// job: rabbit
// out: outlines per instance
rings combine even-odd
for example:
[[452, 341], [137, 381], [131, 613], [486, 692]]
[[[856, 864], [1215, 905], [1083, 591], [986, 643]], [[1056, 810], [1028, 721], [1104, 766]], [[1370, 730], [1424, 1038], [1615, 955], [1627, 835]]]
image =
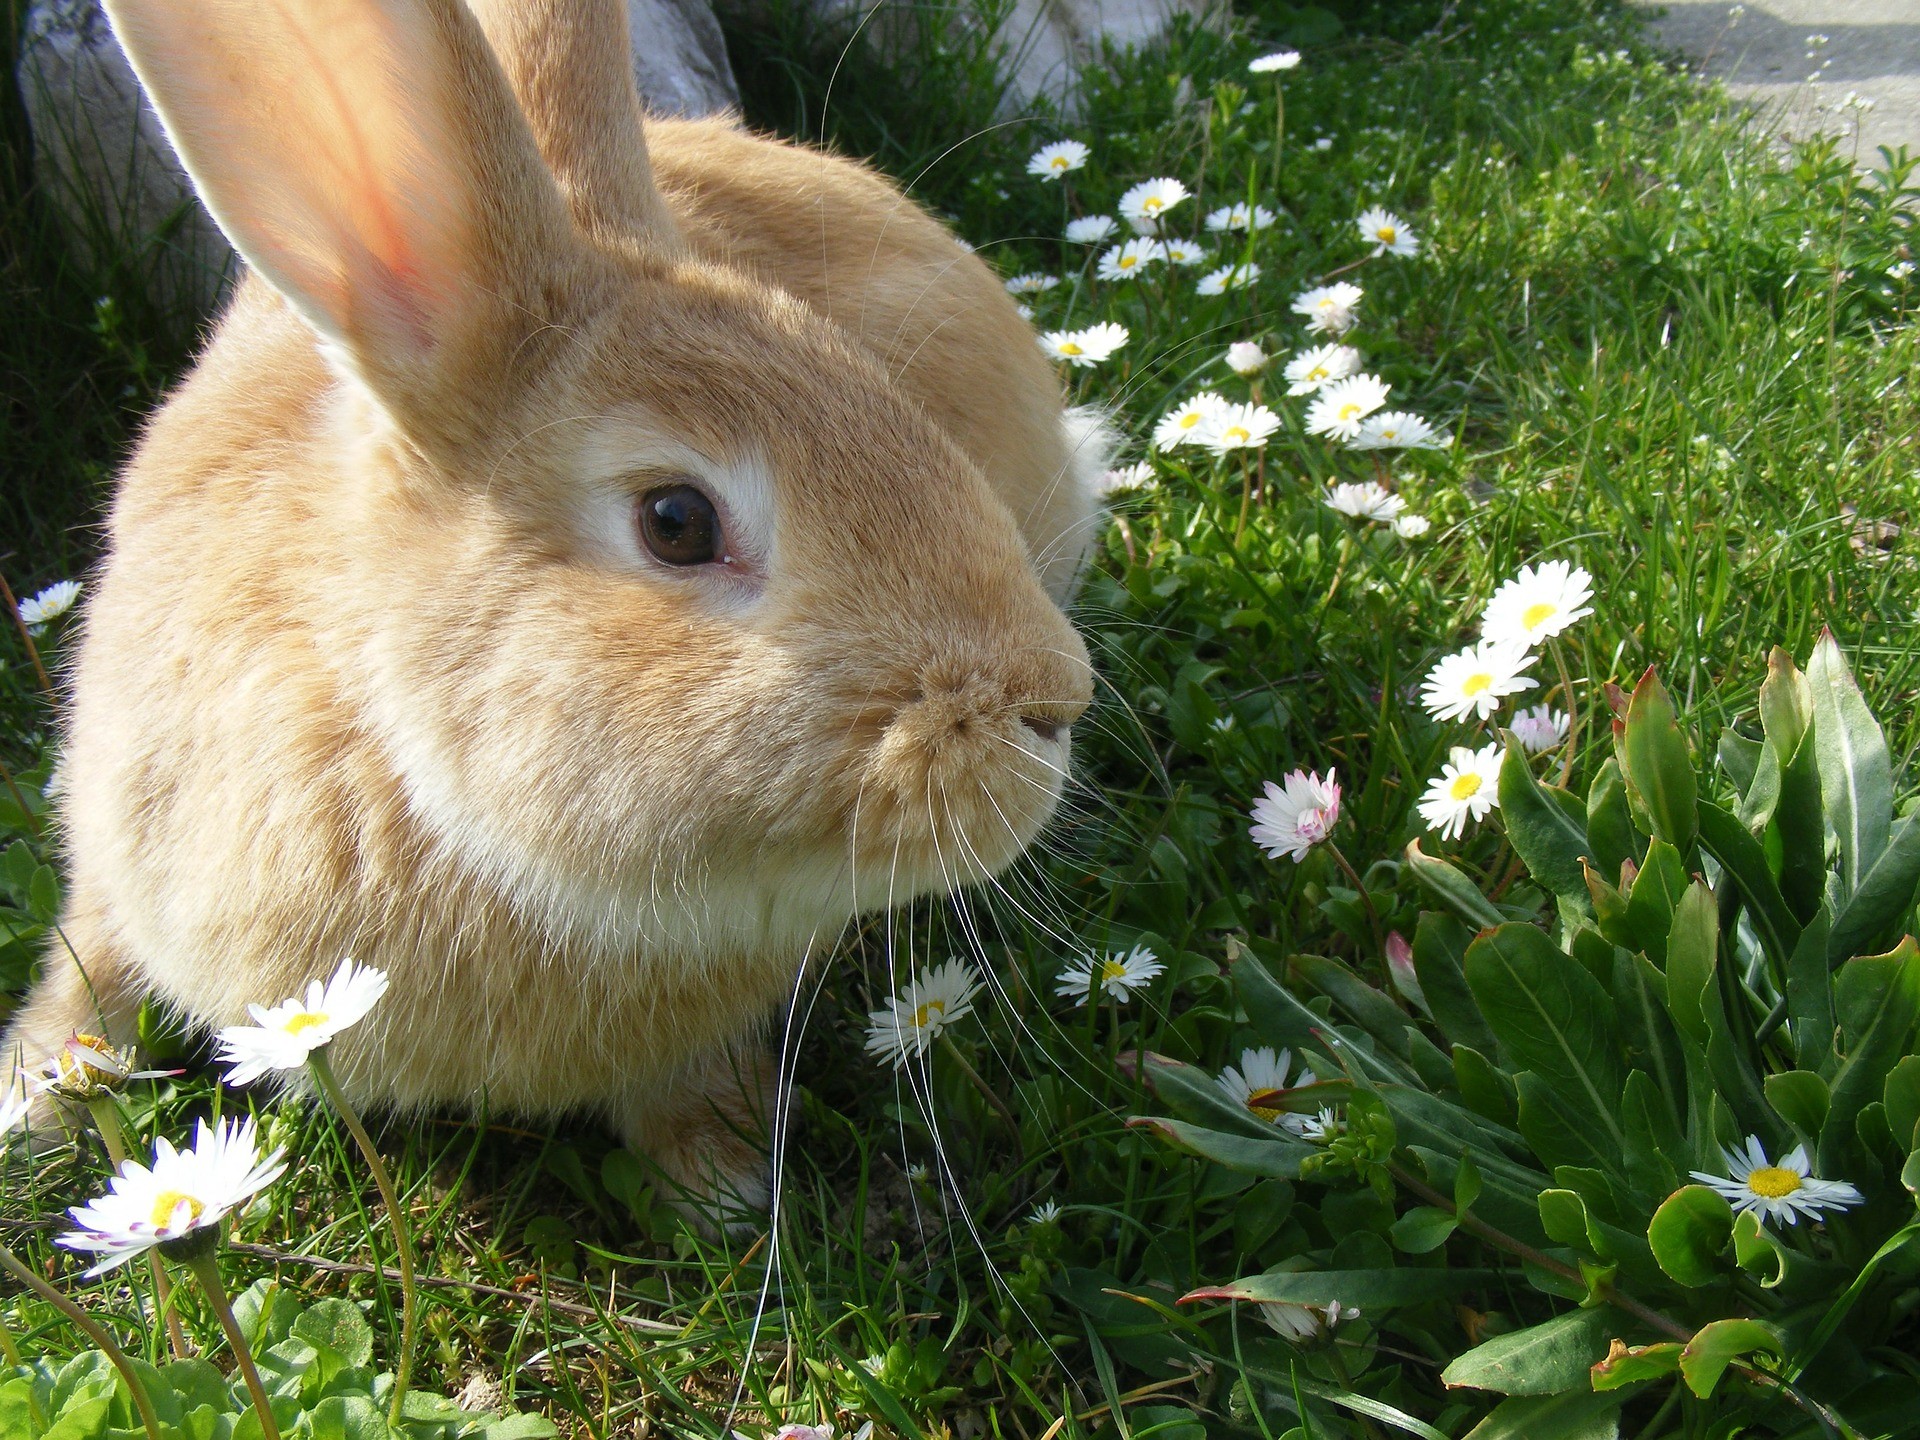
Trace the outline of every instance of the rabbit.
[[76, 1030], [128, 1044], [146, 995], [202, 1031], [239, 1022], [352, 957], [389, 973], [389, 994], [329, 1052], [350, 1097], [394, 1112], [446, 1105], [540, 1117], [592, 1112], [690, 1196], [765, 1202], [766, 1023], [853, 916], [981, 881], [1012, 863], [1055, 813], [1093, 676], [1086, 647], [1065, 613], [1097, 513], [1090, 484], [1110, 443], [1098, 418], [1066, 409], [1059, 381], [991, 271], [888, 183], [860, 165], [712, 122], [643, 119], [618, 0], [109, 0], [111, 19], [202, 198], [249, 268], [193, 370], [153, 416], [120, 480], [70, 682], [59, 821], [71, 873], [61, 933], [0, 1052], [29, 1070]]

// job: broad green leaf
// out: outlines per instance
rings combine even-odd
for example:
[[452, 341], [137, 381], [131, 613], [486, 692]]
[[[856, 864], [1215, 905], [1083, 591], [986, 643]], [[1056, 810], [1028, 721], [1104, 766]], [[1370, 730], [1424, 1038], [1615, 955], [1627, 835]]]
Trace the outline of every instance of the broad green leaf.
[[1618, 1116], [1610, 1109], [1603, 1124], [1596, 1124], [1594, 1112], [1582, 1101], [1577, 1102], [1534, 1071], [1522, 1071], [1514, 1077], [1518, 1102], [1517, 1127], [1537, 1156], [1552, 1168], [1571, 1167], [1594, 1170], [1623, 1178], [1624, 1134], [1618, 1144], [1608, 1136], [1608, 1127], [1619, 1128]]
[[1891, 762], [1882, 730], [1872, 716], [1830, 631], [1823, 630], [1808, 664], [1807, 679], [1812, 691], [1814, 718], [1813, 732], [1826, 820], [1839, 839], [1845, 895], [1853, 895], [1886, 846], [1892, 815], [1893, 788]]
[[1717, 908], [1712, 894], [1703, 883], [1695, 882], [1680, 896], [1671, 918], [1666, 965], [1668, 1010], [1681, 1033], [1704, 1046], [1711, 1036], [1708, 1006], [1718, 1007], [1718, 992], [1714, 984], [1718, 955], [1719, 929]]
[[1778, 1285], [1785, 1276], [1792, 1253], [1765, 1230], [1756, 1213], [1744, 1211], [1735, 1216], [1733, 1236], [1736, 1263], [1764, 1287], [1771, 1288]]
[[1462, 1155], [1456, 1174], [1453, 1187], [1454, 1210], [1459, 1214], [1464, 1215], [1469, 1212], [1483, 1189], [1483, 1179], [1470, 1152]]
[[1784, 1354], [1783, 1343], [1775, 1330], [1757, 1321], [1746, 1319], [1724, 1319], [1703, 1326], [1683, 1347], [1679, 1360], [1680, 1372], [1693, 1393], [1703, 1400], [1713, 1394], [1728, 1366], [1741, 1357], [1760, 1351], [1776, 1355]]
[[1630, 860], [1637, 864], [1645, 846], [1633, 829], [1624, 781], [1617, 761], [1609, 757], [1602, 764], [1588, 792], [1586, 832], [1589, 844], [1588, 858], [1602, 876], [1617, 876], [1623, 862]]
[[1808, 1143], [1816, 1143], [1824, 1125], [1830, 1104], [1830, 1094], [1827, 1084], [1818, 1074], [1809, 1071], [1795, 1070], [1769, 1074], [1763, 1082], [1766, 1098], [1778, 1114]]
[[291, 1333], [292, 1324], [302, 1311], [298, 1300], [277, 1280], [263, 1279], [255, 1282], [233, 1300], [233, 1310], [242, 1332], [256, 1354], [280, 1343]]
[[1857, 954], [1866, 953], [1890, 938], [1890, 933], [1912, 907], [1920, 880], [1920, 807], [1909, 812], [1891, 834], [1889, 842], [1835, 918], [1829, 945], [1829, 961], [1836, 965]]
[[[1685, 1094], [1685, 1062], [1667, 1005], [1666, 978], [1643, 956], [1616, 949], [1609, 987], [1613, 999], [1628, 1066], [1645, 1072], [1643, 1081], [1650, 1079], [1659, 1109], [1672, 1118], [1676, 1138]], [[1627, 1095], [1633, 1094], [1633, 1079], [1629, 1074]]]
[[1476, 1113], [1510, 1128], [1517, 1123], [1517, 1095], [1512, 1078], [1499, 1070], [1486, 1056], [1469, 1046], [1457, 1044], [1452, 1048], [1456, 1083], [1466, 1104]]
[[1484, 1054], [1496, 1049], [1494, 1038], [1474, 1002], [1464, 976], [1464, 956], [1473, 936], [1463, 923], [1451, 915], [1427, 910], [1421, 914], [1412, 945], [1416, 974], [1436, 1025], [1451, 1043], [1469, 1045]]
[[371, 1362], [374, 1345], [373, 1330], [356, 1304], [340, 1298], [327, 1298], [310, 1305], [292, 1324], [290, 1333], [313, 1344], [329, 1347], [350, 1365], [365, 1366]]
[[1651, 1204], [1654, 1197], [1670, 1194], [1680, 1181], [1672, 1159], [1683, 1155], [1685, 1143], [1669, 1098], [1644, 1071], [1636, 1069], [1628, 1077], [1622, 1108], [1626, 1142], [1624, 1157], [1629, 1182], [1644, 1204]]
[[1623, 735], [1624, 775], [1630, 792], [1637, 795], [1655, 835], [1683, 853], [1689, 849], [1696, 832], [1696, 782], [1689, 746], [1678, 725], [1673, 703], [1653, 668], [1649, 667], [1633, 693]]
[[1511, 1397], [1503, 1401], [1465, 1436], [1463, 1440], [1618, 1440], [1621, 1397], [1584, 1391], [1571, 1391], [1560, 1395], [1535, 1397]]
[[1469, 948], [1465, 967], [1469, 986], [1515, 1069], [1531, 1070], [1584, 1115], [1618, 1155], [1623, 1139], [1616, 1112], [1625, 1077], [1612, 1020], [1612, 1005], [1603, 987], [1531, 925], [1513, 922], [1478, 938]]
[[1733, 1232], [1733, 1211], [1725, 1198], [1704, 1185], [1690, 1184], [1675, 1192], [1657, 1208], [1646, 1234], [1657, 1264], [1673, 1279], [1688, 1287], [1702, 1287], [1721, 1279], [1726, 1271], [1721, 1259]]
[[1888, 1074], [1883, 1096], [1888, 1125], [1896, 1143], [1905, 1152], [1911, 1152], [1916, 1146], [1916, 1132], [1920, 1130], [1920, 1056], [1909, 1055], [1901, 1059]]
[[1336, 1008], [1373, 1038], [1383, 1051], [1404, 1060], [1413, 1061], [1415, 1051], [1424, 1048], [1433, 1053], [1424, 1057], [1433, 1069], [1445, 1074], [1447, 1061], [1416, 1027], [1411, 1025], [1407, 1012], [1382, 992], [1364, 982], [1340, 962], [1321, 956], [1297, 955], [1290, 959], [1289, 972], [1332, 1000]]
[[1218, 1163], [1236, 1172], [1285, 1179], [1298, 1179], [1300, 1163], [1316, 1152], [1316, 1147], [1285, 1138], [1276, 1126], [1274, 1136], [1259, 1138], [1239, 1133], [1228, 1133], [1165, 1117], [1134, 1117], [1127, 1122], [1134, 1127], [1145, 1130], [1187, 1152]]
[[1543, 1323], [1496, 1337], [1456, 1357], [1442, 1372], [1442, 1382], [1450, 1388], [1471, 1387], [1511, 1395], [1553, 1395], [1586, 1388], [1592, 1367], [1607, 1353], [1609, 1341], [1621, 1327], [1622, 1319], [1604, 1308], [1567, 1312]]
[[1294, 995], [1277, 981], [1261, 956], [1248, 951], [1234, 962], [1231, 972], [1236, 991], [1252, 1025], [1269, 1044], [1291, 1047], [1296, 1056], [1304, 1056], [1309, 1050], [1324, 1051], [1324, 1042], [1317, 1034], [1327, 1028], [1326, 1020], [1309, 1009]]
[[[1743, 822], [1756, 825], [1764, 823], [1764, 814], [1759, 822], [1748, 820], [1748, 808], [1763, 803], [1756, 799], [1755, 784], [1765, 750], [1763, 743], [1741, 735], [1730, 727], [1722, 731], [1716, 747], [1716, 758], [1742, 797], [1740, 810]], [[1772, 799], [1777, 798], [1777, 767], [1772, 774], [1772, 789], [1764, 794], [1765, 813], [1770, 815]]]
[[1862, 1108], [1881, 1099], [1888, 1073], [1909, 1050], [1920, 1015], [1920, 948], [1910, 936], [1886, 956], [1854, 958], [1841, 967], [1834, 981], [1834, 998], [1845, 1056], [1831, 1077], [1831, 1102], [1819, 1145], [1818, 1171], [1827, 1175], [1845, 1174], [1858, 1147], [1855, 1121]]
[[1630, 923], [1627, 896], [1607, 881], [1590, 865], [1583, 865], [1583, 874], [1586, 882], [1591, 909], [1600, 932], [1613, 944], [1631, 949], [1639, 949], [1638, 939]]
[[1790, 911], [1805, 925], [1823, 903], [1829, 871], [1827, 856], [1828, 827], [1822, 796], [1816, 738], [1810, 730], [1802, 739], [1798, 751], [1781, 772], [1781, 793], [1766, 837], [1779, 848], [1779, 886]]
[[1390, 1229], [1389, 1236], [1395, 1248], [1407, 1254], [1426, 1254], [1438, 1248], [1453, 1234], [1458, 1225], [1457, 1217], [1449, 1210], [1432, 1206], [1419, 1206], [1398, 1217]]
[[319, 1402], [308, 1414], [309, 1433], [313, 1440], [388, 1440], [391, 1434], [384, 1414], [368, 1396], [332, 1396]]
[[1612, 1391], [1629, 1385], [1677, 1374], [1682, 1346], [1677, 1342], [1664, 1342], [1638, 1347], [1630, 1347], [1615, 1339], [1606, 1358], [1593, 1366], [1590, 1372], [1590, 1385], [1597, 1392]]
[[479, 1440], [552, 1440], [559, 1432], [553, 1422], [542, 1416], [522, 1413], [502, 1417], [484, 1424], [479, 1433]]
[[1672, 925], [1673, 913], [1689, 883], [1689, 877], [1680, 853], [1663, 840], [1656, 839], [1650, 842], [1643, 864], [1628, 893], [1627, 922], [1632, 939], [1629, 947], [1642, 950], [1663, 969], [1666, 964], [1667, 938]]
[[1702, 801], [1697, 805], [1700, 846], [1720, 864], [1738, 891], [1762, 945], [1776, 964], [1784, 965], [1799, 937], [1801, 926], [1789, 908], [1769, 868], [1763, 847], [1739, 821], [1711, 802]]
[[1582, 909], [1587, 901], [1582, 859], [1592, 853], [1584, 827], [1575, 823], [1565, 806], [1550, 795], [1535, 777], [1527, 753], [1510, 732], [1505, 732], [1505, 752], [1498, 778], [1499, 805], [1509, 840], [1535, 880], [1559, 897], [1576, 897]]
[[1446, 860], [1426, 855], [1421, 849], [1419, 839], [1408, 842], [1405, 852], [1405, 859], [1416, 880], [1432, 895], [1469, 924], [1479, 928], [1501, 925], [1506, 918], [1465, 874]]
[[1550, 1239], [1557, 1244], [1604, 1259], [1611, 1258], [1601, 1245], [1585, 1203], [1579, 1194], [1571, 1189], [1548, 1188], [1542, 1191], [1536, 1201], [1542, 1225]]
[[1225, 1286], [1199, 1288], [1182, 1297], [1182, 1303], [1210, 1300], [1279, 1301], [1319, 1308], [1335, 1302], [1366, 1309], [1424, 1303], [1499, 1282], [1498, 1272], [1488, 1270], [1405, 1266], [1385, 1269], [1276, 1272], [1244, 1277]]
[[1212, 1074], [1196, 1067], [1158, 1055], [1148, 1055], [1143, 1070], [1155, 1092], [1171, 1109], [1208, 1128], [1257, 1140], [1270, 1140], [1281, 1127], [1257, 1115], [1227, 1094]]
[[1769, 653], [1767, 678], [1760, 688], [1759, 707], [1766, 742], [1783, 765], [1796, 753], [1813, 721], [1813, 699], [1811, 686], [1786, 650], [1776, 645]]
[[1796, 1067], [1829, 1077], [1834, 1054], [1835, 1026], [1832, 971], [1828, 960], [1831, 913], [1823, 905], [1807, 923], [1800, 941], [1789, 960], [1787, 970], [1787, 1013], [1792, 1029]]

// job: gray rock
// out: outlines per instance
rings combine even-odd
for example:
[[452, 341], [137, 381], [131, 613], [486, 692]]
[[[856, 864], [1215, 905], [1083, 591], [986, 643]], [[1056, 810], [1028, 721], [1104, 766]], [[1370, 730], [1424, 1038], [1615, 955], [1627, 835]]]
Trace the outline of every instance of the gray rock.
[[1174, 16], [1183, 13], [1202, 21], [1225, 7], [1210, 0], [1014, 0], [1014, 7], [999, 36], [1004, 48], [1009, 85], [1008, 108], [1019, 108], [1042, 94], [1057, 99], [1068, 97], [1073, 80], [1084, 65], [1099, 58], [1103, 43], [1110, 42], [1122, 48], [1146, 46], [1164, 34]]
[[695, 118], [730, 108], [737, 109], [741, 103], [719, 23], [708, 0], [627, 0], [635, 74], [640, 92], [651, 113]]

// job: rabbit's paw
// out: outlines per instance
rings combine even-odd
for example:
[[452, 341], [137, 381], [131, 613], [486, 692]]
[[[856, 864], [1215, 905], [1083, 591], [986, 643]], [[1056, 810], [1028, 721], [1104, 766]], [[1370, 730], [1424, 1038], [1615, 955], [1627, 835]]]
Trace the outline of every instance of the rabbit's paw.
[[645, 1156], [661, 1175], [663, 1195], [708, 1229], [738, 1231], [759, 1228], [771, 1197], [771, 1161], [764, 1141], [772, 1072], [768, 1056], [733, 1053], [698, 1068], [674, 1091], [637, 1096], [613, 1118], [627, 1147]]

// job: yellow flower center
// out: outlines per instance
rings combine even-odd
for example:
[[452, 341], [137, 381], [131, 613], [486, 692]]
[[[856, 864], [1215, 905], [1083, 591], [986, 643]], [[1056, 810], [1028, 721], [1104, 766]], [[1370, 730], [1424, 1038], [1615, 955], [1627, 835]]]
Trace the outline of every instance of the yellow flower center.
[[1056, 170], [1067, 170], [1069, 163], [1067, 157], [1062, 155], [1053, 157], [1049, 163], [1052, 168]]
[[1194, 411], [1180, 417], [1178, 423], [1178, 428], [1182, 430], [1188, 430], [1198, 425], [1203, 418], [1202, 412]]
[[1396, 237], [1396, 230], [1390, 226], [1382, 226], [1376, 232], [1377, 238], [1384, 243], [1392, 244]]
[[1493, 677], [1486, 673], [1477, 673], [1467, 678], [1462, 687], [1463, 695], [1471, 697], [1479, 694], [1487, 690], [1493, 682]]
[[1138, 263], [1138, 257], [1129, 255], [1121, 257], [1118, 261], [1118, 268], [1124, 270], [1132, 268]]
[[944, 1018], [947, 1006], [943, 1000], [932, 999], [921, 1004], [913, 1013], [911, 1024], [916, 1029], [924, 1029], [935, 1015]]
[[1525, 609], [1522, 616], [1522, 625], [1530, 630], [1540, 625], [1557, 613], [1558, 609], [1557, 605], [1547, 602], [1539, 602]]
[[149, 1221], [155, 1228], [164, 1228], [171, 1224], [177, 1210], [183, 1205], [188, 1208], [188, 1226], [198, 1221], [204, 1212], [204, 1204], [192, 1196], [177, 1191], [169, 1190], [160, 1193], [155, 1200]]
[[1223, 439], [1237, 443], [1244, 443], [1251, 438], [1250, 431], [1243, 427], [1235, 425], [1227, 428], [1223, 433]]
[[1075, 341], [1061, 341], [1059, 347], [1060, 352], [1067, 356], [1075, 356], [1083, 354], [1085, 350]]
[[1101, 965], [1101, 978], [1103, 984], [1121, 981], [1127, 977], [1127, 966], [1123, 959], [1109, 958]]
[[330, 1017], [324, 1013], [312, 1012], [301, 1012], [289, 1018], [283, 1025], [284, 1033], [293, 1036], [298, 1036], [307, 1030], [326, 1023]]
[[1329, 373], [1328, 367], [1324, 366], [1317, 366], [1309, 372], [1307, 378], [1311, 380], [1323, 380], [1329, 377]]
[[1793, 1194], [1803, 1188], [1803, 1178], [1794, 1171], [1778, 1166], [1758, 1168], [1749, 1174], [1746, 1181], [1748, 1188], [1757, 1195], [1769, 1199], [1779, 1199]]
[[1350, 402], [1339, 407], [1338, 415], [1341, 420], [1347, 420], [1361, 418], [1363, 414], [1363, 409], [1358, 403]]
[[1141, 210], [1148, 214], [1156, 213], [1164, 207], [1164, 201], [1157, 197], [1149, 197], [1141, 202]]
[[1479, 792], [1483, 784], [1482, 778], [1476, 771], [1457, 775], [1448, 788], [1449, 797], [1457, 801], [1466, 801]]
[[109, 1041], [104, 1037], [86, 1033], [75, 1032], [69, 1046], [61, 1049], [56, 1061], [60, 1080], [91, 1085], [113, 1083], [121, 1077], [117, 1074], [101, 1068], [74, 1054], [71, 1045], [106, 1055], [113, 1053]]

